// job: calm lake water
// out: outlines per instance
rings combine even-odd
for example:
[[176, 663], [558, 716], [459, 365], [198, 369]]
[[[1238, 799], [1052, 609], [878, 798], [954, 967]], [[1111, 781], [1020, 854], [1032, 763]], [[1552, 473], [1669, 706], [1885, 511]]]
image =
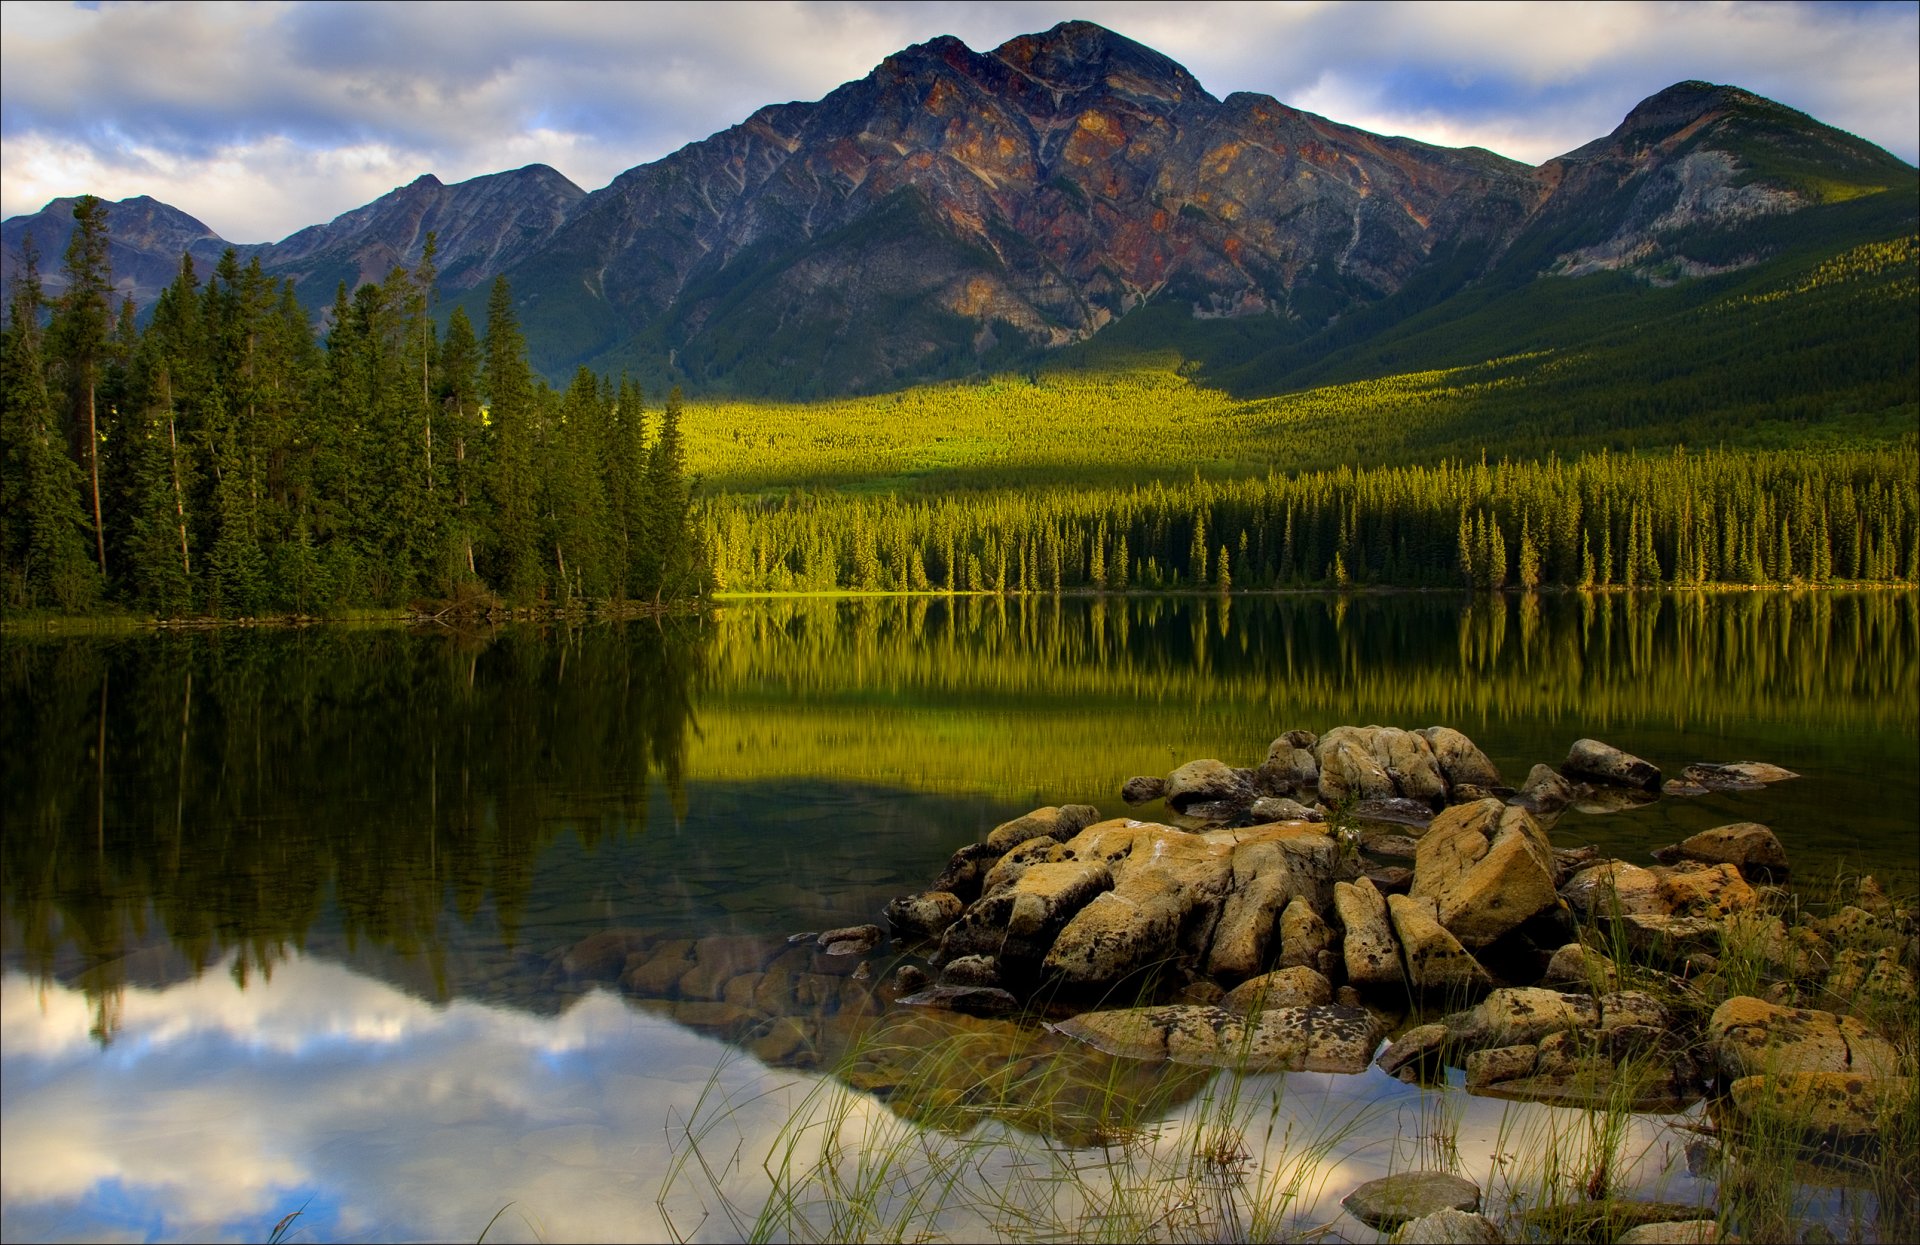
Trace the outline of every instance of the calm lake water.
[[[683, 1180], [656, 1206], [686, 1120], [724, 1094], [736, 1105], [711, 1143], [740, 1160], [719, 1179], [751, 1201], [766, 1145], [820, 1077], [789, 1051], [745, 1044], [715, 1011], [621, 993], [559, 970], [555, 954], [609, 929], [647, 941], [737, 936], [741, 947], [878, 916], [888, 898], [926, 886], [953, 849], [1035, 805], [1086, 801], [1118, 815], [1120, 782], [1201, 756], [1254, 765], [1277, 733], [1343, 724], [1452, 725], [1475, 739], [1513, 783], [1591, 734], [1676, 771], [1691, 761], [1770, 760], [1804, 776], [1763, 791], [1666, 800], [1626, 814], [1564, 816], [1552, 839], [1629, 857], [1725, 821], [1762, 820], [1777, 830], [1803, 886], [1863, 871], [1907, 892], [1920, 885], [1920, 596], [1904, 592], [1474, 599], [1443, 595], [977, 600], [897, 598], [730, 601], [711, 618], [467, 634], [340, 627], [46, 639], [9, 635], [0, 654], [0, 1130], [0, 1235], [8, 1239], [259, 1239], [296, 1209], [292, 1240], [733, 1237], [713, 1195]], [[1461, 1171], [1496, 1190], [1512, 1153], [1565, 1122], [1554, 1110], [1423, 1092], [1373, 1073], [1262, 1078], [1297, 1134], [1342, 1137], [1294, 1211], [1350, 1240], [1374, 1239], [1336, 1204], [1358, 1181], [1413, 1165], [1418, 1136], [1440, 1110], [1455, 1123]], [[1641, 1184], [1680, 1201], [1708, 1196], [1657, 1119], [1635, 1131]], [[1175, 1135], [1209, 1091], [1191, 1070], [1151, 1085], [1136, 1068], [1127, 1093]], [[849, 1109], [876, 1128], [895, 1119], [875, 1095]], [[1048, 1130], [1068, 1153], [1091, 1138], [1065, 1126]], [[995, 1153], [980, 1179], [1020, 1175]]]

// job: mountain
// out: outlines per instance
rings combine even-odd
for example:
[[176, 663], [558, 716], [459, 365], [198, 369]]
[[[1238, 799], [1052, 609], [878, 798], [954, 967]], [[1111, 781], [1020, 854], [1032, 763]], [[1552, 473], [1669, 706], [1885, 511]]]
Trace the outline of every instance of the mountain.
[[[1167, 56], [1089, 22], [1068, 22], [980, 54], [950, 36], [907, 48], [816, 102], [775, 105], [588, 194], [540, 164], [447, 187], [431, 176], [256, 252], [269, 273], [297, 277], [302, 301], [321, 307], [341, 279], [356, 284], [417, 260], [427, 230], [438, 230], [442, 288], [479, 321], [492, 275], [510, 277], [535, 366], [556, 379], [583, 365], [711, 390], [786, 395], [875, 390], [928, 378], [1169, 345], [1240, 388], [1274, 388], [1337, 372], [1509, 353], [1513, 337], [1595, 330], [1593, 309], [1559, 292], [1609, 290], [1608, 315], [1631, 318], [1641, 294], [1769, 264], [1810, 246], [1911, 233], [1917, 184], [1913, 166], [1798, 112], [1734, 87], [1684, 81], [1640, 103], [1611, 134], [1535, 168], [1477, 149], [1452, 149], [1368, 133], [1248, 92], [1217, 99]], [[180, 248], [216, 255], [221, 243], [189, 216], [121, 232], [143, 199], [113, 207], [117, 265], [139, 293], [172, 275]], [[61, 202], [4, 228], [34, 231], [48, 272], [64, 246]]]
[[[554, 169], [539, 164], [447, 185], [427, 174], [323, 225], [310, 226], [272, 244], [229, 244], [196, 219], [144, 196], [107, 204], [115, 288], [144, 309], [178, 273], [181, 253], [191, 254], [203, 278], [230, 245], [243, 261], [257, 257], [269, 275], [294, 278], [301, 302], [317, 309], [330, 303], [340, 280], [352, 287], [383, 280], [393, 268], [419, 262], [428, 232], [436, 233], [441, 290], [453, 294], [483, 282], [544, 243], [586, 193]], [[59, 265], [73, 227], [72, 212], [76, 198], [55, 199], [38, 213], [10, 218], [0, 228], [7, 279], [18, 264], [19, 240], [30, 233], [38, 250], [43, 283], [51, 295], [64, 288]]]
[[[109, 258], [118, 294], [145, 308], [179, 274], [181, 254], [191, 254], [199, 271], [210, 271], [228, 244], [198, 219], [145, 195], [109, 204]], [[0, 277], [10, 284], [18, 266], [23, 244], [29, 236], [37, 253], [37, 265], [46, 294], [56, 296], [66, 288], [60, 265], [74, 227], [73, 212], [78, 197], [56, 198], [38, 213], [9, 218], [0, 224]]]
[[449, 186], [428, 174], [326, 224], [307, 228], [261, 250], [262, 266], [276, 276], [295, 278], [300, 299], [311, 306], [331, 300], [340, 280], [351, 288], [383, 280], [394, 267], [418, 263], [428, 232], [435, 232], [440, 285], [443, 292], [460, 292], [483, 282], [545, 243], [586, 193], [553, 168], [539, 164], [475, 178]]

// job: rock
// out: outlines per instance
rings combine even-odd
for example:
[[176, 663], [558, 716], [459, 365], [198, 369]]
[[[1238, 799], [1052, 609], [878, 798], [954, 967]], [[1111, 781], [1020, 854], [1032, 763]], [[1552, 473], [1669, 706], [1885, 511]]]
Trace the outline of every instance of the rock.
[[[1788, 873], [1787, 855], [1778, 839], [1768, 827], [1759, 823], [1743, 822], [1722, 826], [1693, 835], [1670, 849], [1673, 858], [1716, 864], [1723, 863], [1733, 865], [1750, 881], [1768, 880]], [[1658, 849], [1654, 857], [1671, 863]]]
[[[876, 924], [863, 924], [855, 926], [842, 927], [821, 932], [816, 938], [817, 945], [828, 950], [830, 954], [862, 954], [877, 947], [885, 937], [884, 931]], [[833, 951], [834, 946], [851, 947], [851, 950]]]
[[1398, 1245], [1501, 1245], [1503, 1239], [1495, 1225], [1480, 1214], [1446, 1208], [1407, 1221], [1389, 1238]]
[[1226, 982], [1236, 982], [1259, 973], [1269, 961], [1269, 944], [1276, 929], [1278, 915], [1301, 889], [1293, 877], [1288, 853], [1279, 841], [1261, 840], [1235, 845], [1231, 859], [1231, 890], [1224, 899], [1208, 955], [1206, 972]]
[[1618, 748], [1593, 739], [1579, 739], [1573, 744], [1561, 768], [1562, 774], [1607, 784], [1637, 788], [1657, 792], [1662, 781], [1658, 767]]
[[1357, 1072], [1365, 1069], [1379, 1037], [1379, 1021], [1366, 1010], [1332, 1005], [1270, 1008], [1244, 1018], [1216, 1006], [1180, 1004], [1086, 1012], [1051, 1027], [1054, 1031], [1120, 1057], [1251, 1069]]
[[1450, 1040], [1461, 1046], [1476, 1049], [1508, 1045], [1537, 1044], [1548, 1035], [1570, 1029], [1598, 1025], [1601, 1010], [1594, 999], [1536, 987], [1509, 987], [1496, 989], [1472, 1009], [1449, 1016], [1445, 1021]]
[[1332, 987], [1324, 976], [1310, 968], [1296, 967], [1277, 970], [1247, 979], [1220, 998], [1220, 1005], [1227, 1010], [1243, 1016], [1266, 1009], [1327, 1004], [1332, 1001]]
[[1646, 868], [1620, 861], [1608, 861], [1579, 871], [1557, 891], [1577, 916], [1583, 919], [1607, 918], [1630, 913], [1671, 914], [1662, 893], [1660, 877]]
[[1513, 802], [1540, 816], [1554, 816], [1572, 804], [1577, 795], [1574, 786], [1556, 771], [1546, 765], [1536, 764], [1532, 768]]
[[680, 979], [692, 966], [691, 955], [694, 945], [691, 939], [664, 940], [653, 947], [643, 959], [637, 956], [629, 962], [620, 979], [621, 988], [628, 993], [651, 998], [672, 997]]
[[[1178, 957], [1194, 965], [1202, 955], [1233, 882], [1233, 854], [1240, 843], [1285, 837], [1284, 830], [1220, 831], [1213, 835], [1194, 835], [1167, 827], [1118, 819], [1089, 827], [1056, 850], [1063, 858], [1108, 865], [1114, 885], [1080, 909], [1053, 940], [1042, 967], [1056, 982], [1073, 988], [1110, 984], [1147, 965]], [[1302, 848], [1301, 871], [1311, 872], [1309, 862], [1314, 854], [1329, 855], [1332, 847]]]
[[1406, 894], [1410, 890], [1413, 879], [1413, 870], [1403, 866], [1382, 866], [1369, 869], [1362, 875], [1373, 884], [1384, 895]]
[[1099, 819], [1098, 810], [1088, 805], [1071, 805], [1063, 807], [1049, 806], [1036, 809], [1016, 819], [1003, 823], [990, 832], [985, 841], [990, 850], [1005, 853], [1035, 838], [1044, 836], [1057, 841], [1064, 841]]
[[643, 930], [622, 928], [597, 932], [570, 947], [557, 962], [558, 971], [568, 978], [579, 980], [613, 981], [622, 975], [630, 955], [650, 948], [656, 937]]
[[935, 939], [960, 917], [966, 905], [952, 892], [930, 891], [896, 898], [888, 903], [883, 913], [897, 935], [909, 939]]
[[1668, 912], [1680, 917], [1703, 917], [1715, 919], [1757, 908], [1758, 897], [1733, 864], [1663, 867], [1651, 871], [1660, 879], [1660, 894]]
[[1405, 859], [1416, 859], [1418, 849], [1418, 840], [1404, 835], [1394, 834], [1372, 834], [1361, 837], [1360, 845], [1362, 850], [1374, 855]]
[[1342, 1206], [1359, 1221], [1378, 1230], [1390, 1230], [1413, 1220], [1447, 1209], [1470, 1213], [1478, 1210], [1481, 1190], [1471, 1182], [1452, 1174], [1428, 1171], [1399, 1173], [1364, 1183], [1342, 1200]]
[[1330, 804], [1347, 800], [1388, 799], [1400, 793], [1381, 762], [1375, 758], [1371, 744], [1371, 732], [1379, 729], [1341, 726], [1320, 737], [1313, 752], [1319, 769], [1319, 789], [1321, 800]]
[[999, 987], [1001, 980], [998, 962], [993, 956], [974, 954], [954, 958], [943, 965], [941, 971], [941, 985]]
[[1445, 1024], [1436, 1022], [1417, 1026], [1406, 1031], [1381, 1053], [1375, 1062], [1384, 1072], [1403, 1080], [1429, 1079], [1438, 1076], [1444, 1065], [1443, 1061], [1449, 1038], [1449, 1030]]
[[1300, 792], [1312, 792], [1318, 788], [1319, 769], [1312, 750], [1318, 739], [1311, 732], [1291, 731], [1272, 741], [1265, 758], [1256, 771], [1256, 786], [1270, 796], [1284, 796]]
[[982, 842], [965, 846], [953, 853], [943, 871], [927, 891], [953, 893], [965, 903], [979, 897], [984, 879], [1002, 855]]
[[1190, 805], [1202, 802], [1223, 802], [1242, 807], [1251, 803], [1257, 794], [1237, 771], [1214, 759], [1193, 760], [1174, 770], [1166, 779], [1164, 798], [1176, 811], [1185, 812]]
[[1411, 898], [1434, 900], [1439, 922], [1469, 950], [1486, 946], [1533, 917], [1557, 906], [1551, 849], [1542, 831], [1524, 809], [1506, 806], [1492, 799], [1448, 808], [1435, 819], [1418, 847]]
[[1825, 925], [1826, 934], [1837, 947], [1875, 950], [1894, 942], [1898, 935], [1897, 927], [1888, 917], [1873, 913], [1862, 907], [1848, 905], [1827, 919]]
[[1335, 947], [1338, 935], [1320, 916], [1304, 897], [1294, 897], [1282, 912], [1279, 922], [1280, 950], [1277, 962], [1281, 968], [1298, 967], [1318, 968], [1321, 954]]
[[1647, 913], [1625, 913], [1615, 923], [1615, 927], [1624, 937], [1628, 947], [1637, 953], [1655, 959], [1674, 963], [1695, 951], [1716, 952], [1721, 946], [1725, 931], [1719, 921], [1708, 917], [1687, 917], [1651, 912]]
[[1713, 790], [1744, 790], [1801, 777], [1798, 773], [1772, 764], [1746, 761], [1727, 763], [1695, 763], [1683, 768], [1683, 778]]
[[1643, 1224], [1629, 1229], [1617, 1238], [1616, 1245], [1712, 1245], [1721, 1240], [1718, 1223], [1712, 1217], [1702, 1219], [1672, 1220]]
[[[990, 875], [989, 888], [946, 932], [942, 940], [943, 960], [977, 954], [997, 955], [1004, 970], [1023, 977], [1030, 974], [1064, 925], [1098, 896], [1113, 888], [1113, 877], [1103, 862], [1070, 860], [1051, 861], [1041, 858], [1013, 873], [1011, 882], [998, 882], [1007, 859]], [[1009, 857], [1029, 851], [1025, 844]]]
[[1158, 776], [1136, 776], [1126, 780], [1121, 789], [1121, 797], [1128, 805], [1136, 805], [1164, 797], [1166, 789], [1166, 780]]
[[1456, 789], [1463, 785], [1490, 788], [1504, 786], [1504, 781], [1497, 769], [1480, 749], [1462, 732], [1443, 726], [1433, 726], [1419, 732], [1426, 740], [1442, 774], [1449, 786]]
[[1721, 1003], [1713, 1012], [1706, 1029], [1707, 1042], [1720, 1071], [1730, 1080], [1759, 1075], [1783, 1076], [1792, 1073], [1818, 1072], [1873, 1077], [1893, 1076], [1898, 1070], [1898, 1055], [1891, 1043], [1875, 1034], [1858, 1020], [1824, 1011], [1784, 1007], [1750, 996], [1736, 996]]
[[1556, 890], [1562, 887], [1576, 874], [1601, 861], [1597, 847], [1586, 845], [1579, 848], [1569, 849], [1554, 848], [1552, 852]]
[[892, 977], [891, 989], [898, 995], [909, 995], [922, 989], [928, 984], [928, 977], [925, 971], [913, 964], [902, 964], [895, 971]]
[[1263, 795], [1246, 808], [1246, 815], [1253, 819], [1254, 824], [1277, 822], [1300, 821], [1319, 823], [1324, 822], [1324, 815], [1290, 798]]
[[1404, 980], [1399, 951], [1392, 933], [1386, 901], [1369, 880], [1363, 878], [1354, 883], [1335, 883], [1334, 903], [1344, 929], [1343, 954], [1348, 982], [1360, 988], [1391, 988], [1401, 986]]
[[1728, 1088], [1734, 1111], [1747, 1121], [1764, 1126], [1784, 1126], [1802, 1133], [1849, 1138], [1876, 1136], [1889, 1127], [1889, 1117], [1914, 1091], [1909, 1078], [1896, 1076], [1883, 1078], [1839, 1071], [1802, 1071], [1745, 1076], [1735, 1079]]
[[1673, 1017], [1665, 1006], [1653, 995], [1639, 990], [1610, 991], [1599, 996], [1596, 1001], [1600, 1014], [1600, 1032], [1609, 1032], [1628, 1028], [1664, 1033], [1672, 1027]]
[[1532, 1075], [1540, 1053], [1540, 1048], [1532, 1043], [1483, 1049], [1469, 1053], [1465, 1060], [1466, 1085], [1469, 1090], [1479, 1090], [1501, 1082], [1511, 1081]]
[[1401, 948], [1408, 982], [1418, 994], [1446, 997], [1464, 1002], [1492, 988], [1494, 982], [1488, 972], [1435, 917], [1431, 902], [1396, 894], [1386, 899], [1393, 930]]
[[1708, 794], [1710, 789], [1689, 781], [1675, 778], [1666, 780], [1662, 787], [1662, 794], [1666, 796], [1691, 798]]
[[[681, 999], [697, 1001], [718, 1001], [722, 999], [728, 982], [736, 976], [762, 971], [787, 948], [784, 940], [775, 940], [746, 935], [724, 935], [697, 939], [691, 946], [692, 963], [679, 978], [676, 989]], [[865, 927], [878, 932], [876, 927]]]
[[1550, 960], [1542, 979], [1542, 985], [1576, 985], [1596, 991], [1612, 989], [1617, 985], [1619, 978], [1618, 968], [1612, 959], [1599, 952], [1578, 943], [1569, 943], [1556, 950]]
[[963, 986], [939, 984], [900, 999], [899, 1004], [903, 1006], [935, 1007], [982, 1016], [1002, 1015], [1018, 1011], [1021, 1005], [1016, 997], [1003, 989], [981, 986]]

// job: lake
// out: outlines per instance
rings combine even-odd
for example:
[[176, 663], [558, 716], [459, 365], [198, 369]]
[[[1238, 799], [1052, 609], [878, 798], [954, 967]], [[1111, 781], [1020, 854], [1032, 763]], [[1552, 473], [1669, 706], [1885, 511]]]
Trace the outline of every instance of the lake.
[[[1777, 830], [1804, 890], [1864, 871], [1904, 894], [1920, 882], [1920, 595], [1911, 591], [1472, 597], [1444, 594], [1003, 598], [880, 597], [728, 600], [709, 616], [469, 633], [389, 627], [233, 628], [54, 638], [9, 633], [0, 654], [0, 939], [0, 1235], [8, 1239], [263, 1239], [293, 1210], [288, 1239], [727, 1239], [740, 1233], [719, 1193], [758, 1205], [764, 1153], [843, 1052], [745, 1034], [717, 1000], [629, 995], [596, 982], [560, 954], [610, 930], [651, 950], [681, 939], [776, 949], [789, 934], [877, 920], [890, 897], [926, 887], [954, 849], [1036, 805], [1085, 802], [1118, 816], [1121, 782], [1202, 756], [1253, 766], [1282, 731], [1349, 724], [1452, 725], [1476, 740], [1511, 784], [1593, 735], [1676, 772], [1690, 761], [1768, 760], [1803, 776], [1762, 790], [1668, 799], [1624, 814], [1563, 816], [1551, 838], [1629, 858], [1719, 823], [1758, 819]], [[1337, 1203], [1358, 1181], [1415, 1164], [1438, 1130], [1484, 1188], [1578, 1114], [1416, 1089], [1375, 1073], [1295, 1073], [1234, 1083], [1279, 1124], [1254, 1163], [1319, 1137], [1321, 1159], [1286, 1204], [1291, 1221], [1373, 1240]], [[1024, 1067], [1087, 1070], [1128, 1106], [1126, 1128], [1174, 1141], [1217, 1111], [1225, 1077], [1120, 1066], [1045, 1038], [916, 1019], [909, 1042], [982, 1043]], [[968, 1179], [1056, 1194], [1025, 1165], [1037, 1144], [1072, 1163], [1112, 1152], [1084, 1092], [981, 1110], [970, 1131], [942, 1116], [927, 1145], [965, 1145]], [[837, 1118], [849, 1129], [914, 1131], [926, 1105], [868, 1058]], [[1671, 1199], [1711, 1197], [1665, 1120], [1634, 1120], [1635, 1180]], [[916, 1226], [962, 1235], [1019, 1228], [998, 1213], [948, 1209]], [[888, 1019], [851, 978], [811, 1011]], [[681, 1168], [693, 1126], [713, 1178]]]

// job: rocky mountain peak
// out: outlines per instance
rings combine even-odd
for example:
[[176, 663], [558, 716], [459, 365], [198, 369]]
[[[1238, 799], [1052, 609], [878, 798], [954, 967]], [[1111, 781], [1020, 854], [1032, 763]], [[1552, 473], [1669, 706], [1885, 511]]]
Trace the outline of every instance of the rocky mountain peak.
[[1102, 87], [1125, 94], [1178, 102], [1213, 99], [1183, 66], [1162, 54], [1093, 22], [1068, 20], [1038, 34], [1018, 36], [994, 49], [993, 56], [1012, 68], [1060, 92], [1079, 92]]

